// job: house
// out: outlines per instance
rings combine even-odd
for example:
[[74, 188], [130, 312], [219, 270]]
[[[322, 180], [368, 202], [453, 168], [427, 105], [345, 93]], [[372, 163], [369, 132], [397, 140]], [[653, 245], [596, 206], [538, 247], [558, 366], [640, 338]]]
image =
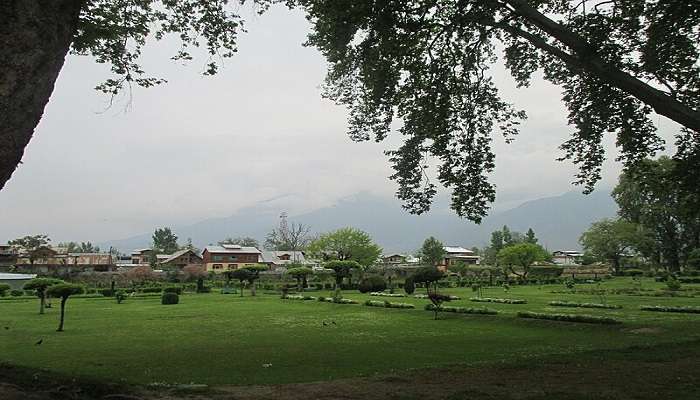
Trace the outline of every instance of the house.
[[406, 263], [407, 261], [407, 256], [402, 254], [395, 253], [393, 254], [384, 255], [381, 257], [383, 265], [384, 264], [399, 264]]
[[0, 284], [7, 284], [13, 289], [22, 289], [25, 283], [29, 282], [29, 281], [37, 276], [36, 274], [27, 274], [5, 273], [0, 273]]
[[578, 251], [564, 250], [560, 250], [552, 252], [552, 260], [555, 264], [564, 265], [570, 265], [581, 264], [583, 257], [583, 253]]
[[15, 264], [15, 271], [19, 272], [37, 274], [60, 275], [83, 272], [108, 272], [116, 270], [115, 260], [111, 254], [107, 253], [64, 253], [65, 249], [56, 249], [48, 247], [43, 247], [33, 253], [32, 257], [26, 252], [21, 252], [17, 257]]
[[12, 270], [16, 261], [18, 254], [17, 249], [13, 246], [5, 244], [1, 244], [0, 247], [0, 271], [4, 271], [8, 272]]
[[280, 268], [286, 268], [287, 265], [292, 264], [300, 264], [304, 266], [313, 267], [318, 266], [318, 262], [308, 259], [303, 251], [261, 251], [262, 262], [268, 265], [272, 270], [276, 270]]
[[462, 262], [466, 264], [480, 264], [480, 256], [476, 255], [473, 251], [459, 246], [444, 246], [445, 254], [444, 259], [438, 266], [438, 268], [443, 270], [447, 269], [450, 265], [455, 265], [459, 262]]
[[202, 254], [202, 258], [206, 271], [221, 272], [259, 265], [264, 265], [261, 251], [256, 248], [230, 244], [225, 244], [220, 246], [206, 246]]
[[157, 255], [159, 265], [182, 268], [188, 265], [196, 264], [200, 265], [203, 264], [203, 258], [192, 250], [188, 249], [184, 249], [169, 255]]
[[132, 251], [131, 256], [131, 263], [135, 265], [149, 265], [154, 250], [149, 248], [145, 248], [143, 249], [139, 249]]

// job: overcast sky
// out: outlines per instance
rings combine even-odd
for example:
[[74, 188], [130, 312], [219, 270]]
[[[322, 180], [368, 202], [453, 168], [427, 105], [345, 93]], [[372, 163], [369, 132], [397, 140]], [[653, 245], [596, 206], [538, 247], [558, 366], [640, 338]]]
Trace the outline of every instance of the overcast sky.
[[[395, 137], [384, 143], [354, 143], [345, 135], [346, 111], [321, 97], [319, 86], [325, 76], [325, 62], [317, 50], [300, 46], [310, 28], [301, 14], [278, 7], [264, 15], [247, 20], [248, 33], [240, 35], [238, 54], [227, 61], [216, 77], [202, 77], [206, 56], [184, 65], [169, 60], [178, 47], [175, 41], [160, 42], [145, 49], [143, 67], [170, 82], [160, 87], [133, 90], [131, 102], [124, 98], [107, 110], [108, 98], [92, 88], [110, 75], [105, 68], [87, 57], [69, 56], [57, 82], [56, 88], [18, 170], [0, 193], [0, 242], [27, 234], [48, 233], [55, 241], [103, 241], [151, 231], [157, 226], [187, 224], [207, 218], [232, 215], [240, 208], [271, 200], [292, 214], [332, 204], [335, 200], [364, 190], [390, 198], [397, 187], [386, 178], [391, 172], [383, 150], [395, 146], [400, 138]], [[506, 145], [496, 137], [497, 167], [492, 179], [498, 186], [497, 207], [505, 208], [530, 199], [581, 189], [570, 185], [575, 170], [570, 163], [557, 162], [558, 147], [570, 131], [558, 89], [537, 78], [529, 89], [516, 89], [505, 70], [496, 67], [494, 75], [504, 96], [528, 112], [529, 117], [515, 143]], [[607, 161], [602, 187], [614, 184], [620, 166]], [[672, 126], [669, 122], [660, 121], [662, 132]]]

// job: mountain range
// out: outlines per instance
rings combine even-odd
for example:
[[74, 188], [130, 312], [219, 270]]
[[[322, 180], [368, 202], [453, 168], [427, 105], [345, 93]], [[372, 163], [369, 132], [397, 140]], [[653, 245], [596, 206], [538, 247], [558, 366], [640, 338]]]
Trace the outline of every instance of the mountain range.
[[[534, 230], [541, 244], [550, 250], [565, 249], [579, 249], [578, 238], [594, 221], [616, 215], [617, 207], [608, 190], [599, 189], [587, 196], [577, 192], [570, 192], [557, 196], [542, 198], [525, 202], [514, 208], [491, 215], [478, 225], [458, 217], [450, 210], [446, 199], [438, 199], [430, 212], [422, 215], [412, 215], [403, 210], [397, 200], [362, 192], [338, 201], [334, 205], [287, 217], [289, 221], [309, 225], [314, 233], [325, 232], [347, 226], [358, 228], [369, 233], [385, 252], [415, 252], [427, 236], [434, 236], [447, 245], [458, 245], [466, 247], [482, 247], [488, 243], [491, 232], [507, 225], [511, 230], [525, 232], [529, 227]], [[197, 248], [216, 243], [228, 237], [251, 236], [262, 242], [269, 231], [279, 223], [280, 214], [284, 211], [283, 203], [260, 205], [243, 209], [228, 217], [207, 219], [191, 225], [171, 227], [182, 243], [189, 237]], [[127, 238], [99, 243], [102, 248], [113, 247], [123, 252], [151, 246], [151, 232]]]

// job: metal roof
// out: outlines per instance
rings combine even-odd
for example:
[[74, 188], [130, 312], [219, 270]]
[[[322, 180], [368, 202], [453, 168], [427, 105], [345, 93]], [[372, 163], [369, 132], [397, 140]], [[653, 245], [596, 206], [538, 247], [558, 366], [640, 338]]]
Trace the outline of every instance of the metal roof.
[[262, 252], [255, 247], [249, 247], [234, 245], [230, 245], [218, 246], [212, 245], [210, 246], [206, 246], [204, 250], [213, 253], [235, 253], [258, 254]]
[[27, 274], [7, 273], [0, 273], [0, 280], [23, 280], [32, 279], [36, 277], [38, 275], [34, 274]]

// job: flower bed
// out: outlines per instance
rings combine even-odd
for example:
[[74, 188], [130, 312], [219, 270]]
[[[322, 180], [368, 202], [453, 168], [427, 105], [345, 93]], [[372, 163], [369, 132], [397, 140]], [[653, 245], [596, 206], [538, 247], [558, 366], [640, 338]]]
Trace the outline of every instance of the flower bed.
[[288, 295], [284, 297], [283, 298], [283, 299], [294, 300], [317, 300], [317, 298], [313, 296], [299, 295]]
[[604, 304], [596, 303], [581, 303], [565, 301], [553, 301], [549, 302], [549, 306], [566, 307], [591, 308], [608, 309], [620, 309], [623, 307], [619, 305]]
[[645, 305], [640, 307], [641, 310], [646, 311], [664, 312], [683, 313], [700, 313], [700, 307], [688, 306], [651, 306]]
[[[447, 312], [469, 314], [492, 315], [498, 314], [498, 311], [492, 309], [484, 308], [471, 308], [451, 306], [441, 306], [439, 311]], [[435, 311], [435, 304], [427, 304], [424, 309], [427, 311]]]
[[393, 308], [408, 309], [412, 309], [416, 307], [413, 304], [405, 303], [396, 303], [385, 301], [367, 300], [363, 305], [374, 307]]
[[[414, 295], [414, 298], [421, 299], [428, 299], [429, 297], [428, 295], [424, 294], [418, 294]], [[448, 295], [448, 296], [450, 299], [451, 300], [461, 300], [461, 297], [452, 295]]]
[[339, 304], [360, 304], [356, 301], [351, 299], [343, 298], [339, 299], [335, 299], [331, 297], [318, 297], [318, 301]]
[[405, 297], [405, 295], [400, 293], [394, 293], [376, 292], [372, 292], [371, 291], [370, 296], [392, 297]]
[[488, 302], [493, 303], [514, 304], [526, 304], [527, 302], [526, 300], [522, 299], [495, 298], [484, 298], [476, 297], [474, 298], [470, 298], [469, 300], [473, 302]]
[[580, 314], [553, 314], [547, 313], [525, 312], [518, 312], [517, 316], [521, 318], [539, 319], [568, 322], [594, 323], [603, 324], [618, 324], [622, 322], [613, 318]]

